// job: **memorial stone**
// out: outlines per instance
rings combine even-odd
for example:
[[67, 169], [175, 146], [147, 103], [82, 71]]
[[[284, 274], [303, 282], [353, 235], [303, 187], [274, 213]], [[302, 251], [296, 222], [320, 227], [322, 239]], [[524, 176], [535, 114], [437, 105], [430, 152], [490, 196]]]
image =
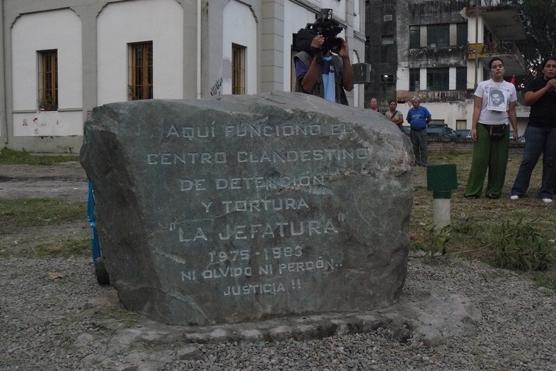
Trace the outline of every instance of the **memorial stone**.
[[380, 114], [331, 103], [310, 95], [291, 93], [269, 93], [256, 96], [227, 96], [202, 100], [160, 100], [117, 103], [96, 107], [86, 126], [80, 160], [95, 188], [97, 228], [110, 280], [125, 307], [166, 323], [203, 325], [258, 320], [273, 317], [316, 313], [365, 311], [393, 304], [400, 293], [406, 276], [408, 245], [408, 226], [412, 199], [411, 168], [412, 156], [407, 137]]

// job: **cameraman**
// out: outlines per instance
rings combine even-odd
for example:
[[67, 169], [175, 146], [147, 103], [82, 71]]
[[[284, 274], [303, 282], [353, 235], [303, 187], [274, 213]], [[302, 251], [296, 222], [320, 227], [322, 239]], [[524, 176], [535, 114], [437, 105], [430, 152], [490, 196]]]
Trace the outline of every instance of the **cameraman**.
[[344, 89], [350, 92], [353, 88], [353, 72], [351, 63], [349, 57], [349, 51], [347, 43], [344, 39], [341, 39], [341, 46], [337, 54], [333, 54], [330, 50], [323, 50], [326, 39], [323, 35], [318, 34], [314, 36], [309, 47], [311, 52], [305, 51], [298, 52], [294, 57], [295, 67], [297, 80], [296, 87], [296, 91], [319, 96], [329, 101], [349, 105]]

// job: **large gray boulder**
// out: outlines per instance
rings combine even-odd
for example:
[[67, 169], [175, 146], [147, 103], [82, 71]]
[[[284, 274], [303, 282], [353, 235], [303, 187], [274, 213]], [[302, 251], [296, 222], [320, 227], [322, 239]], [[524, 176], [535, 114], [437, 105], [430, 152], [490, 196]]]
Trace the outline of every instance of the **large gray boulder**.
[[125, 307], [166, 323], [179, 324], [204, 324], [227, 323], [306, 313], [364, 311], [393, 304], [400, 294], [406, 274], [409, 217], [412, 201], [411, 168], [412, 156], [407, 137], [380, 114], [329, 103], [319, 98], [304, 94], [272, 93], [255, 96], [228, 96], [203, 100], [125, 102], [97, 107], [86, 125], [80, 160], [95, 188], [97, 226], [110, 279]]

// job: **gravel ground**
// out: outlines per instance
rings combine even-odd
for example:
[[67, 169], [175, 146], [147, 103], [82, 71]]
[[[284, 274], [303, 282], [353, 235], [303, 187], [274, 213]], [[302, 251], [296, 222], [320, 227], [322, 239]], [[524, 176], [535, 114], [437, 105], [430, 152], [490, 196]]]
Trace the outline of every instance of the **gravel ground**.
[[470, 324], [473, 331], [460, 334], [449, 331], [430, 342], [416, 332], [408, 339], [396, 338], [387, 327], [372, 333], [344, 335], [303, 341], [289, 340], [269, 342], [222, 342], [198, 344], [184, 342], [182, 330], [168, 326], [159, 326], [119, 307], [114, 290], [97, 286], [89, 259], [83, 257], [65, 259], [5, 258], [0, 261], [0, 354], [0, 369], [26, 369], [30, 370], [67, 369], [165, 370], [188, 369], [305, 369], [326, 370], [353, 369], [431, 370], [440, 369], [463, 370], [477, 369], [498, 370], [556, 370], [556, 296], [549, 290], [535, 287], [515, 273], [494, 269], [479, 263], [444, 259], [431, 263], [417, 256], [410, 259], [408, 280], [403, 293], [404, 301], [440, 292], [451, 293], [468, 299], [479, 312], [479, 317]]
[[[193, 343], [186, 341], [183, 328], [160, 325], [122, 309], [112, 288], [97, 286], [90, 257], [52, 258], [24, 257], [0, 257], [0, 370], [7, 370], [177, 370], [208, 370], [231, 369], [264, 370], [345, 370], [349, 369], [408, 370], [556, 370], [556, 296], [553, 291], [536, 287], [522, 276], [512, 272], [492, 268], [480, 263], [444, 258], [431, 261], [419, 256], [410, 256], [408, 276], [401, 302], [415, 303], [427, 300], [429, 307], [420, 313], [422, 326], [409, 329], [407, 336], [399, 336], [390, 326], [384, 326], [373, 332], [338, 335], [317, 339], [296, 340]], [[34, 180], [5, 176], [0, 181], [0, 190], [7, 189], [6, 183], [18, 181], [31, 187]], [[84, 184], [80, 174], [67, 176], [64, 180], [79, 188]], [[456, 306], [445, 305], [452, 300], [464, 303], [469, 310], [464, 313], [454, 313]], [[67, 233], [83, 233], [83, 225], [63, 225]], [[60, 181], [52, 172], [47, 171], [42, 178], [50, 177], [50, 181]], [[9, 245], [11, 236], [3, 236], [0, 243]], [[400, 310], [395, 307], [381, 311], [386, 314]], [[51, 193], [52, 197], [75, 197]], [[0, 179], [7, 171], [0, 166]], [[82, 190], [72, 194], [79, 200]], [[14, 190], [10, 197], [20, 197]], [[27, 168], [20, 174], [29, 174]]]

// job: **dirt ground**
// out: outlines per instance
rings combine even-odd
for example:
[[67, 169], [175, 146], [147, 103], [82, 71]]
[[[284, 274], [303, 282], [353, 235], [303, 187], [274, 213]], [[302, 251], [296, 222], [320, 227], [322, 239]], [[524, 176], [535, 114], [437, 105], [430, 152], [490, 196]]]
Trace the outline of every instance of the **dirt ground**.
[[77, 161], [72, 161], [53, 166], [11, 165], [0, 165], [0, 199], [35, 198], [57, 198], [78, 201], [86, 201], [87, 197], [87, 184], [85, 172], [81, 166]]
[[[44, 198], [86, 203], [87, 199], [87, 179], [84, 171], [78, 161], [72, 161], [50, 166], [16, 165], [0, 165], [0, 199], [21, 199]], [[57, 225], [30, 226], [10, 234], [0, 234], [0, 254], [8, 249], [20, 253], [36, 252], [37, 246], [60, 245], [67, 241], [86, 240], [90, 234], [85, 213], [83, 219]]]

